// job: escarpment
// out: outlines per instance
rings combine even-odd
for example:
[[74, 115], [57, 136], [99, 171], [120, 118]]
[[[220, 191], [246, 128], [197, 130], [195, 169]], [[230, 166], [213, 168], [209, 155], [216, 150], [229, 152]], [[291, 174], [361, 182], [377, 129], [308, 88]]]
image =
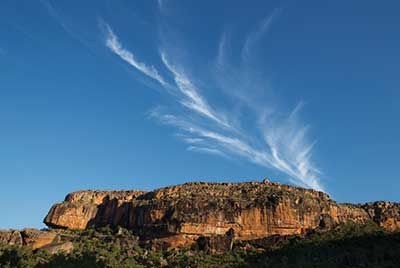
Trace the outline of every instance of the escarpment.
[[300, 234], [315, 228], [331, 228], [338, 224], [350, 222], [363, 223], [371, 220], [390, 230], [400, 229], [400, 203], [378, 202], [362, 205], [338, 204], [325, 193], [272, 182], [266, 180], [262, 182], [230, 183], [215, 183], [195, 182], [163, 188], [147, 192], [141, 191], [81, 191], [68, 194], [64, 202], [54, 205], [50, 210], [44, 221], [49, 227], [78, 230], [90, 227], [117, 226], [127, 228], [143, 239], [156, 239], [167, 242], [171, 247], [177, 247], [189, 244], [202, 236], [214, 236], [228, 233], [238, 240], [246, 240], [262, 238], [274, 235], [285, 235]]
[[128, 208], [128, 204], [136, 200], [136, 198], [145, 193], [144, 191], [129, 190], [131, 191], [80, 191], [71, 193], [67, 195], [64, 202], [54, 205], [44, 220], [45, 224], [50, 227], [75, 230], [82, 230], [89, 226], [118, 225], [122, 217], [126, 215], [129, 211], [124, 210], [124, 208]]

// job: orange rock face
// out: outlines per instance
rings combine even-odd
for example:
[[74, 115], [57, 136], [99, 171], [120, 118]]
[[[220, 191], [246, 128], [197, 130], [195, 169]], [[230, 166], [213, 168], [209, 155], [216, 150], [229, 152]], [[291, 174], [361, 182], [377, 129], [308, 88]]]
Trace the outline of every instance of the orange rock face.
[[[91, 225], [107, 225], [111, 221], [118, 217], [118, 207], [123, 204], [128, 203], [144, 193], [144, 191], [136, 191], [80, 191], [68, 194], [66, 197], [64, 202], [54, 205], [51, 209], [44, 221], [48, 226], [57, 228], [81, 230]], [[102, 219], [105, 220], [104, 224], [94, 221], [99, 218], [99, 213], [103, 213]], [[99, 207], [104, 207], [105, 204], [110, 208], [105, 208], [101, 211], [99, 211]]]
[[45, 231], [41, 231], [34, 229], [24, 229], [21, 233], [25, 245], [29, 245], [32, 249], [37, 249], [52, 243], [56, 238], [58, 233]]
[[299, 234], [311, 229], [322, 227], [328, 228], [337, 224], [351, 221], [361, 223], [371, 220], [375, 221], [384, 227], [393, 230], [400, 227], [399, 204], [393, 203], [379, 202], [363, 205], [339, 204], [332, 200], [326, 193], [265, 181], [261, 182], [233, 183], [191, 183], [163, 188], [148, 192], [138, 191], [82, 191], [68, 194], [64, 202], [53, 206], [44, 221], [49, 227], [72, 229], [84, 229], [91, 226], [121, 226], [131, 230], [145, 239], [155, 238], [178, 246], [187, 244], [201, 236], [224, 235], [232, 228], [235, 239], [244, 240], [261, 238], [277, 234], [282, 235]]
[[54, 242], [57, 239], [58, 235], [56, 232], [48, 231], [42, 231], [34, 229], [23, 229], [22, 231], [14, 230], [0, 231], [0, 242], [2, 242], [11, 245], [26, 245], [30, 247], [34, 250], [50, 244]]

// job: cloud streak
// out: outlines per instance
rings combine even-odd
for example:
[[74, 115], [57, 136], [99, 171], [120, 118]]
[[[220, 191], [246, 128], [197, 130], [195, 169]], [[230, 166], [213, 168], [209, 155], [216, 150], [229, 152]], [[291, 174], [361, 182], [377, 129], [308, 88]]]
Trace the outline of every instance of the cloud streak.
[[267, 32], [270, 29], [273, 22], [280, 13], [282, 11], [279, 9], [277, 9], [272, 12], [272, 14], [264, 18], [260, 25], [259, 25], [258, 29], [248, 34], [246, 39], [245, 40], [242, 51], [242, 59], [247, 60], [250, 56], [254, 47]]
[[112, 29], [108, 24], [104, 24], [105, 29], [106, 33], [106, 45], [111, 51], [117, 55], [123, 60], [147, 76], [155, 80], [165, 87], [167, 84], [163, 77], [159, 73], [154, 66], [149, 66], [137, 60], [133, 53], [123, 47], [119, 41], [118, 37], [115, 34]]
[[179, 70], [179, 68], [174, 65], [169, 61], [165, 52], [160, 52], [161, 57], [162, 61], [166, 67], [173, 75], [176, 85], [182, 94], [181, 103], [184, 106], [215, 122], [219, 124], [224, 127], [229, 128], [231, 127], [227, 121], [224, 115], [216, 112], [210, 107], [206, 101], [199, 92], [199, 91], [196, 87], [186, 75], [183, 71]]
[[231, 66], [227, 61], [229, 42], [227, 35], [223, 34], [219, 44], [215, 70], [217, 83], [220, 89], [231, 97], [245, 109], [241, 115], [229, 109], [229, 113], [222, 112], [219, 106], [209, 102], [204, 93], [205, 87], [200, 90], [182, 63], [177, 61], [165, 48], [160, 50], [160, 58], [166, 72], [163, 76], [153, 67], [140, 62], [135, 58], [133, 53], [124, 48], [110, 27], [106, 26], [106, 46], [115, 54], [148, 77], [158, 81], [163, 88], [179, 103], [181, 108], [171, 112], [171, 108], [153, 110], [150, 115], [164, 124], [173, 126], [177, 129], [178, 135], [188, 146], [189, 151], [211, 154], [229, 158], [234, 156], [245, 159], [260, 166], [276, 170], [287, 175], [289, 180], [295, 184], [320, 190], [324, 190], [319, 178], [321, 173], [315, 166], [311, 159], [314, 142], [309, 142], [307, 138], [309, 126], [302, 124], [299, 118], [299, 114], [304, 104], [300, 102], [292, 111], [286, 114], [279, 110], [269, 101], [265, 101], [257, 96], [257, 92], [265, 91], [265, 79], [260, 79], [252, 69], [245, 66], [246, 58], [250, 57], [253, 52], [251, 48], [261, 37], [269, 27], [276, 13], [274, 11], [273, 15], [264, 20], [259, 29], [246, 37], [242, 51], [243, 67]]

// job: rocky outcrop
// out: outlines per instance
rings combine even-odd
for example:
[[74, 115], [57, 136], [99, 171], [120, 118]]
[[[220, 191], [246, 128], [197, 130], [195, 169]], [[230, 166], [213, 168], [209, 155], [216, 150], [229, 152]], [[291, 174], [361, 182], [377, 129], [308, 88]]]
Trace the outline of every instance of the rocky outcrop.
[[122, 209], [123, 204], [126, 204], [134, 200], [139, 196], [145, 193], [144, 191], [80, 191], [68, 194], [63, 202], [53, 206], [44, 221], [49, 227], [69, 229], [84, 229], [91, 225], [102, 226], [110, 224], [113, 225], [117, 225], [121, 218], [127, 212]]
[[54, 242], [58, 236], [59, 235], [55, 232], [49, 231], [41, 231], [34, 229], [23, 229], [25, 230], [21, 231], [21, 235], [23, 239], [23, 244], [29, 246], [33, 249], [37, 249]]
[[58, 238], [58, 233], [51, 231], [42, 231], [34, 229], [23, 229], [22, 231], [16, 230], [0, 231], [0, 242], [10, 245], [23, 245], [28, 246], [34, 250], [43, 247], [52, 243]]
[[132, 231], [143, 239], [157, 239], [158, 243], [165, 243], [173, 247], [185, 246], [192, 243], [201, 237], [208, 236], [225, 235], [229, 230], [233, 231], [235, 240], [245, 240], [256, 239], [276, 235], [285, 235], [300, 234], [319, 227], [327, 228], [350, 221], [360, 223], [372, 220], [384, 227], [393, 230], [400, 227], [400, 205], [396, 203], [379, 202], [362, 205], [339, 204], [332, 200], [325, 193], [272, 182], [266, 180], [262, 182], [232, 183], [189, 183], [163, 188], [148, 192], [140, 191], [82, 191], [69, 194], [62, 203], [54, 205], [50, 210], [44, 221], [50, 227], [68, 229], [84, 229], [91, 226], [97, 227], [108, 226], [121, 226]]
[[368, 203], [362, 206], [362, 207], [368, 214], [371, 219], [376, 222], [382, 227], [390, 231], [400, 230], [400, 204], [391, 202], [378, 201], [373, 203]]
[[65, 242], [51, 243], [40, 248], [40, 249], [45, 251], [51, 254], [70, 253], [71, 253], [74, 248], [73, 243], [69, 241]]
[[23, 244], [23, 240], [21, 234], [21, 232], [17, 230], [0, 230], [0, 242], [10, 245], [21, 245]]

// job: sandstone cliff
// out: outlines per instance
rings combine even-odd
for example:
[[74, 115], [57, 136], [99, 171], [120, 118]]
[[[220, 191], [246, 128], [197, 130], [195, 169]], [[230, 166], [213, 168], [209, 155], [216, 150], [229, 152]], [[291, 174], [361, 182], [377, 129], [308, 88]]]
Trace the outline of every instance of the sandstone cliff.
[[0, 231], [0, 241], [9, 245], [23, 245], [31, 247], [33, 249], [37, 249], [57, 241], [59, 237], [56, 232], [41, 231], [34, 229], [25, 229], [21, 231], [17, 230], [10, 230], [6, 231], [4, 230]]
[[353, 222], [362, 223], [372, 220], [391, 231], [400, 228], [400, 204], [387, 202], [376, 202], [363, 205], [339, 204], [332, 200], [325, 193], [266, 181], [260, 182], [234, 183], [189, 183], [163, 188], [148, 192], [140, 191], [81, 191], [68, 194], [64, 202], [54, 205], [50, 210], [44, 221], [49, 227], [56, 228], [81, 230], [91, 226], [97, 227], [108, 226], [121, 226], [132, 231], [143, 239], [151, 239], [165, 243], [172, 247], [177, 247], [191, 244], [202, 236], [208, 237], [228, 234], [237, 240], [245, 240], [256, 239], [276, 235], [285, 235], [300, 234], [315, 228], [330, 228], [340, 223]]

